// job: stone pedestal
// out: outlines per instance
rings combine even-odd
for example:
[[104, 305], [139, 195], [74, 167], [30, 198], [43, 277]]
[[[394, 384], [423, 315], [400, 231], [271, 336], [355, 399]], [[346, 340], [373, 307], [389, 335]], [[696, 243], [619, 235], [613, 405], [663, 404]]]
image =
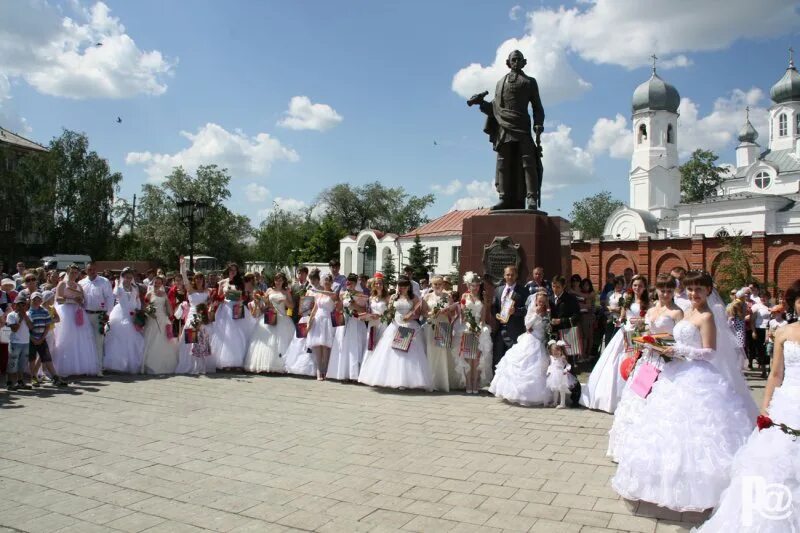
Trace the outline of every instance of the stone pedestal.
[[[529, 278], [531, 270], [536, 266], [543, 266], [547, 280], [560, 273], [568, 278], [571, 274], [571, 256], [570, 252], [571, 230], [568, 222], [560, 217], [553, 217], [541, 212], [515, 210], [494, 212], [490, 214], [468, 218], [463, 221], [460, 266], [461, 277], [467, 270], [482, 274], [489, 273], [485, 251], [498, 238], [508, 238], [505, 244], [518, 245], [520, 282], [524, 283]], [[500, 254], [495, 255], [502, 261], [510, 254]], [[495, 284], [501, 280], [494, 279]]]

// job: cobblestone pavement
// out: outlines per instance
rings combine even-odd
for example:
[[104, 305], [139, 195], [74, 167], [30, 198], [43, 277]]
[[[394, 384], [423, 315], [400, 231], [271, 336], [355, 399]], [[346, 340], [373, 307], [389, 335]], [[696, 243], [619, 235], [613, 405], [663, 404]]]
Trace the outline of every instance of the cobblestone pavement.
[[680, 514], [641, 504], [636, 506], [619, 499], [608, 484], [615, 467], [604, 455], [612, 416], [580, 409], [520, 408], [487, 396], [381, 391], [361, 386], [288, 377], [226, 374], [209, 377], [179, 377], [140, 379], [117, 377], [80, 380], [68, 391], [49, 388], [0, 397], [0, 525], [12, 531], [90, 533], [96, 531], [154, 532], [227, 531], [482, 531], [591, 532], [624, 531], [653, 532], [683, 531], [702, 518], [692, 513]]

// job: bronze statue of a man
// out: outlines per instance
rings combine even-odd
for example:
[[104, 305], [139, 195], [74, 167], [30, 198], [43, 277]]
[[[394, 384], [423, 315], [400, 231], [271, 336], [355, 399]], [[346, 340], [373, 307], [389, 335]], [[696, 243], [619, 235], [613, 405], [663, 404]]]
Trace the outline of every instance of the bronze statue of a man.
[[[544, 113], [536, 80], [522, 72], [527, 62], [520, 51], [514, 50], [505, 62], [511, 71], [497, 82], [494, 100], [490, 103], [483, 101], [488, 92], [477, 94], [467, 101], [469, 106], [478, 104], [481, 111], [487, 115], [485, 130], [497, 154], [497, 164], [495, 182], [500, 201], [491, 209], [495, 210], [518, 209], [538, 210], [540, 205], [542, 172], [540, 136], [543, 129]], [[528, 110], [529, 103], [533, 110], [533, 130], [536, 136], [535, 142], [532, 135], [531, 120]]]

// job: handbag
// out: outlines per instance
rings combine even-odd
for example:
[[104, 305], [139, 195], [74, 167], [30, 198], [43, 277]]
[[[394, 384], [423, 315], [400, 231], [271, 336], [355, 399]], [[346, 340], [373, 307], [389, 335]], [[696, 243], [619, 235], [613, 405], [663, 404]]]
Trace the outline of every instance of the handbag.
[[638, 369], [631, 382], [630, 389], [642, 398], [646, 398], [651, 391], [653, 386], [659, 375], [660, 371], [653, 365], [649, 363], [643, 363]]
[[273, 326], [277, 324], [277, 314], [274, 308], [269, 307], [264, 314], [264, 322], [265, 324]]
[[172, 323], [165, 325], [165, 332], [166, 338], [170, 340], [174, 338], [173, 327]]
[[340, 327], [345, 325], [345, 319], [343, 311], [338, 311], [334, 310], [336, 311], [331, 312], [331, 320], [333, 327]]
[[245, 316], [245, 309], [244, 305], [240, 302], [235, 302], [232, 307], [232, 317], [234, 320], [243, 319]]
[[408, 352], [415, 333], [413, 329], [403, 326], [399, 326], [392, 343], [392, 348], [404, 352]]
[[184, 332], [184, 344], [194, 344], [197, 339], [197, 331], [191, 328], [185, 328], [183, 334]]
[[75, 322], [76, 326], [80, 327], [83, 326], [84, 322], [84, 312], [82, 308], [77, 308], [74, 317]]
[[306, 338], [308, 333], [308, 323], [306, 322], [300, 322], [296, 324], [296, 337], [299, 338]]
[[572, 327], [563, 329], [559, 331], [559, 338], [566, 343], [566, 354], [572, 356], [583, 355], [583, 347], [582, 336], [578, 326], [574, 326]]

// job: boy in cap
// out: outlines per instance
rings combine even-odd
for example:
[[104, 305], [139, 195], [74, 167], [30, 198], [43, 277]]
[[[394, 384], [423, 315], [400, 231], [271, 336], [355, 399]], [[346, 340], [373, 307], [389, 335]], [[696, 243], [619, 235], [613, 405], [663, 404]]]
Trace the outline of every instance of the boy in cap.
[[18, 295], [14, 303], [14, 309], [5, 316], [6, 324], [11, 330], [9, 349], [9, 358], [7, 372], [7, 390], [14, 391], [20, 389], [31, 389], [30, 385], [24, 383], [24, 367], [28, 362], [31, 321], [27, 314], [28, 301], [24, 296]]
[[58, 376], [53, 364], [47, 340], [47, 335], [53, 320], [48, 310], [42, 306], [44, 296], [39, 292], [34, 292], [31, 296], [31, 307], [27, 314], [30, 320], [30, 335], [29, 358], [31, 365], [31, 379], [33, 387], [39, 387], [40, 383], [37, 376], [40, 365], [36, 363], [37, 355], [42, 365], [52, 378], [53, 384], [57, 386], [67, 386], [67, 383]]

